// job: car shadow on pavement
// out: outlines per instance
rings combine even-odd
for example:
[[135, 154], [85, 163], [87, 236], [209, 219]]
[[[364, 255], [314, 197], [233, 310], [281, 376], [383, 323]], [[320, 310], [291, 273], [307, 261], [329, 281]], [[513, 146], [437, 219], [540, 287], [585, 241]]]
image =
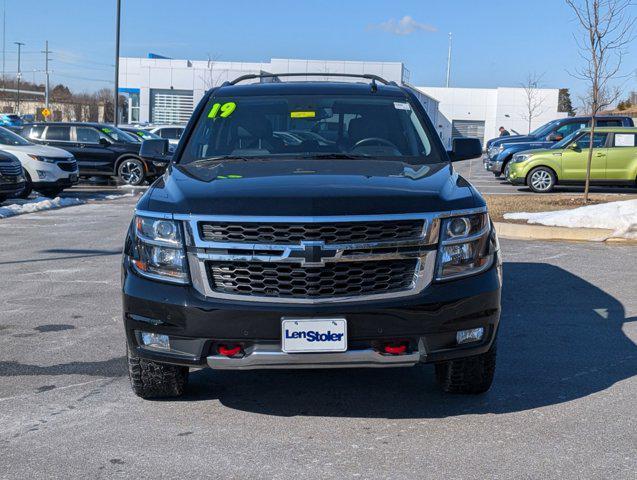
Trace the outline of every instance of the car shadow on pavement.
[[445, 395], [436, 387], [432, 366], [397, 369], [217, 372], [205, 369], [191, 373], [186, 402], [216, 398], [227, 407], [266, 415], [384, 418], [432, 418], [471, 414], [516, 412], [575, 400], [603, 390], [637, 374], [637, 346], [623, 332], [622, 325], [637, 318], [625, 318], [623, 305], [613, 297], [586, 281], [558, 267], [542, 263], [505, 263], [504, 270], [503, 313], [500, 328], [496, 377], [492, 389], [482, 396]]

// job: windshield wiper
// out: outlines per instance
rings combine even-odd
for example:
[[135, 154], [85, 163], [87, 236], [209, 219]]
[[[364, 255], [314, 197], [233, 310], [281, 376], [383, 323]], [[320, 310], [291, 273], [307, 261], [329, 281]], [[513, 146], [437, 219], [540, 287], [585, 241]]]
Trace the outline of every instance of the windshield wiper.
[[343, 153], [326, 153], [322, 154], [317, 154], [299, 155], [298, 158], [307, 159], [365, 159], [372, 158], [372, 156], [364, 154], [358, 154], [358, 155]]
[[198, 166], [201, 165], [228, 160], [234, 160], [249, 161], [262, 158], [260, 157], [254, 157], [231, 155], [227, 155], [225, 156], [220, 156], [210, 157], [199, 159], [189, 163], [190, 164]]

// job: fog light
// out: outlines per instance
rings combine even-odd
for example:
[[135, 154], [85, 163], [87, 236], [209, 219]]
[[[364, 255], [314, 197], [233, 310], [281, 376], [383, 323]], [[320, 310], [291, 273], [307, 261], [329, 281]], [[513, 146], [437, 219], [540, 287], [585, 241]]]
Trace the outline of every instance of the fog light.
[[38, 175], [39, 179], [45, 179], [47, 177], [47, 173], [46, 171], [36, 170]]
[[478, 328], [460, 331], [458, 331], [456, 335], [456, 339], [458, 344], [462, 344], [474, 342], [478, 341], [482, 339], [484, 334], [484, 330], [483, 326]]
[[170, 349], [169, 337], [166, 335], [148, 332], [141, 332], [141, 341], [144, 346], [168, 350]]

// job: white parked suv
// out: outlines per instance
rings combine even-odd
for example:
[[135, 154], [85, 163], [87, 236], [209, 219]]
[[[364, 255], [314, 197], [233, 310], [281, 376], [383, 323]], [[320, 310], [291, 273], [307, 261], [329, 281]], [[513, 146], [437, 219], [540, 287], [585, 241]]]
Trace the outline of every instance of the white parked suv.
[[7, 129], [0, 126], [0, 150], [11, 153], [18, 158], [25, 173], [26, 181], [26, 188], [21, 196], [26, 198], [34, 189], [45, 196], [53, 197], [57, 195], [63, 190], [78, 182], [79, 173], [77, 163], [72, 154], [64, 150], [55, 147], [36, 145]]
[[170, 145], [172, 145], [176, 147], [183, 132], [186, 127], [179, 125], [154, 125], [152, 126], [144, 127], [144, 129], [160, 137], [168, 140]]

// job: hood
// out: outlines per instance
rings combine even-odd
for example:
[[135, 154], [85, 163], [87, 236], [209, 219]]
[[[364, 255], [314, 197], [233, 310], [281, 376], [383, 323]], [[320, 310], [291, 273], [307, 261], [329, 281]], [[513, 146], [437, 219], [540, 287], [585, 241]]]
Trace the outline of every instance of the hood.
[[443, 211], [471, 208], [485, 204], [468, 182], [454, 172], [450, 164], [412, 165], [397, 161], [361, 160], [232, 160], [205, 167], [171, 165], [167, 173], [139, 200], [138, 209], [179, 214], [297, 216], [386, 214]]
[[13, 153], [20, 153], [59, 158], [68, 158], [72, 157], [72, 154], [62, 149], [55, 147], [34, 144], [32, 145], [17, 146], [15, 145], [1, 145], [2, 150]]
[[540, 141], [534, 136], [515, 135], [504, 137], [500, 137], [491, 141], [489, 147], [495, 146], [499, 146], [500, 144], [513, 143], [527, 143], [531, 142]]

